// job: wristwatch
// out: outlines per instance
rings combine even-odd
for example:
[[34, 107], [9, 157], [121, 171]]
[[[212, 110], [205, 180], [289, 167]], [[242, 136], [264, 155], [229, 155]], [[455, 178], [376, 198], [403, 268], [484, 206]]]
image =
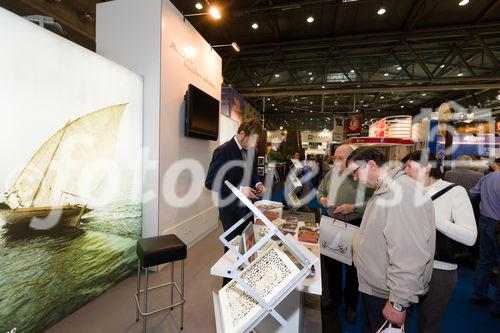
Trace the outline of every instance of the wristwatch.
[[402, 312], [406, 309], [405, 308], [402, 304], [394, 302], [391, 302], [393, 308], [398, 311], [401, 312]]

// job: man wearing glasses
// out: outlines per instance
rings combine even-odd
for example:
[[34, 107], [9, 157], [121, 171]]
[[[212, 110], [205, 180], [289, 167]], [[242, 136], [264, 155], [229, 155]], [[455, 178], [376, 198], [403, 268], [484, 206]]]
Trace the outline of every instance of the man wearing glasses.
[[[317, 199], [323, 207], [328, 208], [328, 215], [358, 226], [360, 225], [363, 214], [365, 203], [373, 193], [373, 190], [368, 189], [364, 186], [358, 184], [346, 170], [346, 159], [353, 150], [349, 145], [342, 145], [337, 148], [333, 156], [334, 164], [334, 168], [327, 173], [318, 188]], [[322, 275], [322, 306], [325, 310], [333, 305], [338, 305], [345, 301], [346, 309], [345, 317], [348, 322], [354, 323], [356, 319], [356, 310], [358, 298], [358, 283], [356, 269], [352, 266], [345, 265], [346, 269], [345, 289], [342, 288], [342, 263], [331, 258], [321, 255]]]
[[419, 298], [427, 292], [431, 276], [435, 246], [435, 223], [434, 208], [431, 200], [416, 183], [400, 169], [390, 169], [387, 165], [387, 159], [383, 152], [375, 148], [363, 147], [352, 152], [347, 159], [348, 168], [353, 171], [353, 179], [376, 191], [367, 203], [361, 224], [354, 262], [358, 272], [359, 288], [363, 305], [363, 332], [375, 332], [383, 325], [385, 320], [400, 326], [404, 324], [406, 319], [406, 309], [414, 303], [418, 303]]

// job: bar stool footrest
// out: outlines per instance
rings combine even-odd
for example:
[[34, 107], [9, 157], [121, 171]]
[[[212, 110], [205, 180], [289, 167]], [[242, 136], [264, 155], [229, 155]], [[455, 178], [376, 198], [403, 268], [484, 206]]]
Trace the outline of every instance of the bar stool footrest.
[[134, 294], [137, 309], [138, 309], [140, 315], [144, 317], [155, 314], [159, 312], [171, 309], [173, 310], [176, 307], [183, 305], [185, 302], [185, 298], [183, 294], [181, 292], [176, 282], [169, 282], [162, 284], [158, 285], [147, 288], [148, 292], [152, 290], [153, 290], [168, 286], [173, 285], [177, 291], [178, 295], [180, 296], [181, 300], [180, 302], [171, 304], [165, 307], [152, 311], [145, 313], [143, 311], [140, 304], [139, 303], [139, 295], [145, 292], [145, 290], [144, 289], [140, 290]]

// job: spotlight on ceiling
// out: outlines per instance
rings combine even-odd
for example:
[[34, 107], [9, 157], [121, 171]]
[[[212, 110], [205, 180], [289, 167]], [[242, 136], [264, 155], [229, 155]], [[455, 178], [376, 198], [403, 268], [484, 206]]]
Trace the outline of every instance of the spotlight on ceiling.
[[203, 9], [203, 5], [199, 2], [198, 1], [195, 5], [195, 8], [199, 10]]
[[252, 24], [251, 27], [255, 30], [259, 28], [258, 22], [257, 24], [256, 22]]
[[230, 43], [232, 44], [225, 44], [213, 45], [210, 47], [214, 48], [225, 47], [231, 46], [236, 52], [240, 52], [240, 48], [238, 44], [235, 42]]
[[314, 17], [313, 16], [309, 16], [306, 21], [309, 23], [315, 22], [314, 21]]
[[382, 7], [378, 9], [377, 13], [378, 15], [382, 15], [386, 13], [386, 9], [383, 7]]
[[212, 17], [217, 20], [221, 18], [221, 16], [220, 12], [218, 8], [214, 6], [212, 6], [211, 8], [210, 6], [209, 12]]
[[457, 4], [460, 6], [464, 6], [468, 4], [469, 2], [469, 0], [462, 0]]

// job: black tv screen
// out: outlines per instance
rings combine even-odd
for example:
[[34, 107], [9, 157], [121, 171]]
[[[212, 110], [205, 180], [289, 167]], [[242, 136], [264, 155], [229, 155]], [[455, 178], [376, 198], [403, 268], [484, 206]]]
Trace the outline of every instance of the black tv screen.
[[189, 84], [185, 97], [185, 135], [187, 136], [216, 141], [218, 137], [219, 123], [219, 101], [193, 85]]

